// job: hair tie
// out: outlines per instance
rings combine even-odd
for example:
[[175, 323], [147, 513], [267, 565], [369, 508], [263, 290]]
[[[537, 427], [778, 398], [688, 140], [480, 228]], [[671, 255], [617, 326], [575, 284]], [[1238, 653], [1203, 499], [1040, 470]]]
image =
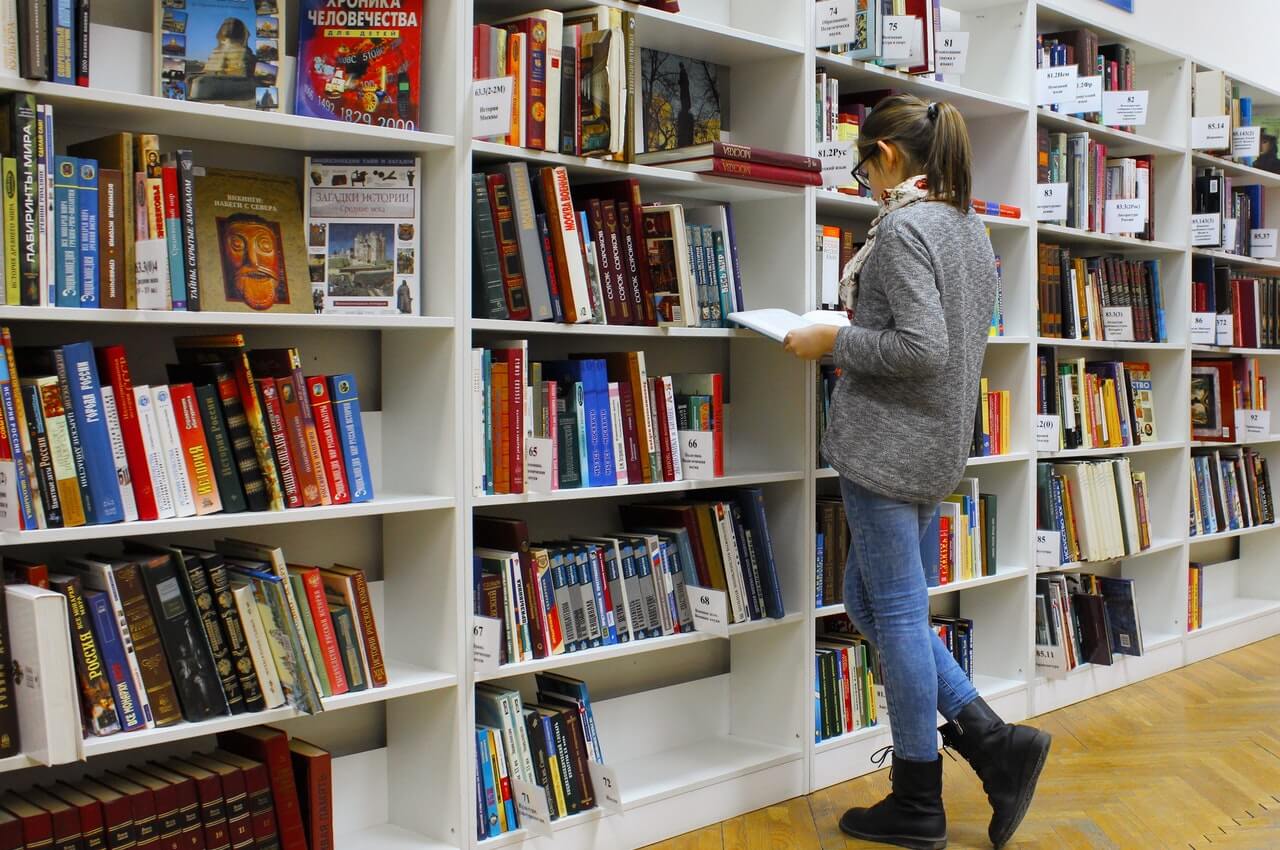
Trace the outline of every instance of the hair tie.
[[931, 122], [935, 122], [938, 116], [938, 111], [939, 107], [937, 102], [931, 102], [927, 109], [927, 117]]

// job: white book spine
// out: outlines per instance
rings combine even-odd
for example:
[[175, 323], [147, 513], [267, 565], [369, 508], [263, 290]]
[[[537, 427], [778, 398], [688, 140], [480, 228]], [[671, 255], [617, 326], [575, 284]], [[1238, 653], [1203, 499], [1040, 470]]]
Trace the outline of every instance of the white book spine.
[[66, 602], [60, 594], [28, 585], [13, 585], [5, 588], [14, 688], [14, 704], [17, 709], [19, 733], [24, 754], [45, 766], [76, 761], [82, 756], [83, 742]]
[[675, 406], [672, 380], [670, 376], [664, 376], [658, 379], [662, 396], [662, 404], [664, 405], [668, 431], [668, 448], [671, 453], [674, 472], [674, 480], [678, 481], [683, 480], [683, 471], [680, 454], [680, 448], [675, 411]]
[[180, 517], [194, 516], [196, 512], [192, 489], [187, 473], [180, 436], [177, 427], [168, 386], [161, 385], [150, 388], [156, 425], [160, 440], [161, 451], [172, 489], [176, 513]]
[[624, 436], [620, 393], [618, 384], [611, 381], [608, 385], [608, 390], [616, 476], [618, 485], [624, 485], [630, 483], [628, 478], [626, 458], [626, 441]]
[[[543, 20], [546, 28], [546, 86], [545, 109], [545, 150], [560, 152], [560, 128], [563, 30], [563, 14], [557, 11], [541, 10], [533, 16]], [[572, 150], [563, 153], [573, 154]]]
[[234, 589], [232, 593], [238, 614], [244, 629], [244, 633], [256, 674], [263, 693], [266, 709], [276, 708], [284, 704], [285, 697], [266, 635], [265, 628], [260, 616], [251, 586], [243, 585]]
[[661, 542], [656, 535], [645, 535], [646, 543], [650, 559], [651, 569], [651, 578], [653, 582], [656, 599], [656, 605], [663, 635], [669, 635], [675, 633], [675, 627], [668, 602], [668, 598], [671, 591], [670, 577], [667, 569], [661, 546]]
[[149, 386], [145, 385], [135, 385], [133, 389], [142, 439], [156, 501], [158, 519], [173, 518], [176, 514], [173, 490], [166, 467], [159, 429]]
[[536, 774], [534, 769], [533, 758], [524, 721], [524, 712], [522, 698], [519, 691], [513, 690], [507, 694], [511, 704], [514, 721], [515, 738], [522, 765], [523, 771], [530, 781], [536, 783]]
[[105, 384], [100, 387], [109, 438], [126, 521], [135, 521], [139, 518], [121, 429], [113, 389], [110, 385]]
[[525, 774], [523, 760], [516, 736], [516, 723], [513, 716], [513, 708], [507, 694], [503, 694], [497, 698], [502, 716], [502, 732], [511, 776], [515, 779], [521, 781], [532, 781], [532, 774]]
[[722, 502], [714, 505], [714, 511], [722, 559], [726, 575], [733, 618], [734, 622], [743, 622], [750, 619], [746, 596], [745, 578], [735, 541], [734, 530], [730, 513]]

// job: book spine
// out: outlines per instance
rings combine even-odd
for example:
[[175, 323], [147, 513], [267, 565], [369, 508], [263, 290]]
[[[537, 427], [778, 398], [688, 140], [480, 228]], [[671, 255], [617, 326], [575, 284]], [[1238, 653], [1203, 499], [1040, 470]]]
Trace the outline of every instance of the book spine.
[[309, 850], [301, 815], [299, 798], [292, 767], [286, 733], [271, 730], [262, 736], [234, 732], [219, 736], [219, 744], [224, 748], [260, 762], [265, 765], [278, 827], [280, 844], [284, 850]]
[[221, 405], [215, 384], [202, 384], [195, 387], [195, 397], [208, 447], [212, 469], [217, 485], [218, 496], [223, 512], [232, 513], [246, 511], [246, 505], [231, 441], [226, 429]]
[[369, 468], [357, 388], [354, 376], [350, 374], [340, 374], [329, 377], [329, 388], [342, 446], [345, 469], [353, 503], [368, 501], [374, 497], [371, 473]]
[[65, 346], [59, 351], [65, 364], [71, 401], [70, 407], [84, 450], [85, 465], [87, 469], [90, 499], [85, 508], [90, 522], [101, 524], [123, 521], [124, 517], [123, 505], [115, 473], [109, 437], [103, 412], [99, 381], [92, 349], [86, 341]]
[[20, 75], [25, 78], [36, 80], [48, 80], [50, 76], [50, 55], [49, 6], [44, 0], [18, 0], [19, 56]]
[[130, 670], [119, 628], [107, 593], [89, 592], [86, 596], [93, 628], [104, 668], [109, 680], [114, 699], [115, 709], [122, 729], [127, 732], [146, 727], [146, 719], [138, 699], [137, 685]]
[[387, 685], [388, 679], [367, 582], [363, 572], [357, 571], [351, 575], [356, 607], [356, 614], [370, 670], [370, 677], [375, 688]]
[[274, 378], [258, 378], [257, 383], [261, 400], [261, 407], [270, 435], [275, 467], [278, 471], [285, 507], [290, 508], [302, 507], [304, 503], [300, 487], [294, 469], [288, 432], [278, 395], [278, 389]]
[[90, 0], [75, 0], [75, 65], [76, 85], [83, 87], [90, 86], [91, 26]]
[[307, 570], [301, 577], [303, 586], [311, 612], [324, 666], [327, 673], [331, 691], [336, 696], [347, 692], [349, 688], [343, 668], [340, 651], [333, 625], [329, 612], [322, 581], [318, 570]]
[[164, 385], [152, 386], [150, 390], [157, 432], [160, 439], [160, 446], [173, 497], [176, 515], [180, 517], [194, 516], [196, 512], [193, 489], [193, 481], [189, 478], [170, 388]]
[[176, 504], [168, 470], [165, 461], [165, 456], [150, 386], [140, 385], [132, 388], [135, 403], [140, 439], [144, 454], [145, 468], [151, 483], [157, 518], [168, 518], [176, 516]]
[[18, 221], [19, 217], [18, 184], [16, 159], [12, 157], [3, 157], [0, 161], [0, 186], [2, 190], [3, 214], [3, 243], [6, 247], [4, 258], [4, 292], [3, 303], [7, 305], [17, 305], [21, 304], [19, 262], [20, 248]]
[[179, 220], [178, 225], [181, 232], [182, 261], [185, 274], [185, 301], [187, 311], [200, 311], [201, 305], [198, 266], [198, 253], [193, 156], [191, 150], [181, 149], [176, 151], [177, 167]]
[[[307, 801], [303, 807], [307, 815], [307, 832], [310, 850], [334, 850], [332, 827], [333, 823], [331, 759], [328, 753], [306, 757], [293, 752], [295, 774], [302, 795]], [[299, 762], [304, 762], [305, 766], [300, 769]]]
[[486, 180], [490, 207], [498, 252], [499, 266], [503, 284], [503, 291], [509, 319], [529, 321], [532, 317], [519, 248], [517, 228], [505, 176], [501, 174], [488, 174]]
[[[170, 666], [180, 671], [171, 681], [178, 695], [183, 717], [188, 721], [197, 722], [227, 713], [229, 704], [220, 682], [212, 650], [207, 636], [193, 620], [192, 601], [186, 600], [172, 557], [162, 555], [139, 564], [139, 570], [155, 619], [155, 627], [165, 649], [159, 651], [173, 659]], [[202, 624], [207, 625], [207, 619], [201, 611]], [[181, 665], [176, 664], [179, 657], [183, 660]]]
[[491, 319], [506, 319], [510, 318], [507, 306], [496, 232], [490, 204], [487, 183], [483, 173], [472, 174], [473, 280], [473, 309], [479, 317]]
[[55, 218], [46, 224], [54, 228], [55, 250], [53, 266], [55, 275], [56, 307], [79, 307], [79, 277], [78, 272], [79, 252], [78, 243], [79, 215], [77, 207], [78, 197], [78, 176], [77, 161], [74, 157], [56, 156], [54, 163], [54, 200]]
[[[20, 302], [24, 306], [39, 306], [41, 302], [40, 276], [41, 234], [41, 192], [38, 156], [38, 122], [35, 95], [16, 93], [12, 96], [10, 115], [19, 211], [17, 217]], [[27, 13], [43, 21], [44, 4], [33, 0], [24, 0], [19, 8], [40, 9]], [[31, 42], [23, 40], [23, 56], [25, 61], [33, 47]], [[23, 26], [24, 37], [30, 34], [29, 28]], [[25, 69], [22, 76], [30, 76]]]
[[96, 161], [88, 159], [77, 159], [77, 240], [78, 254], [77, 258], [79, 290], [78, 294], [79, 306], [83, 308], [96, 308], [100, 307], [99, 274], [100, 250], [98, 242], [99, 224], [99, 173]]
[[247, 764], [242, 767], [251, 816], [251, 824], [255, 850], [280, 850], [281, 846], [277, 830], [273, 801], [265, 765], [259, 763]]
[[107, 736], [120, 731], [110, 684], [94, 635], [80, 580], [72, 576], [56, 578], [51, 576], [50, 587], [65, 597], [69, 616], [73, 660], [75, 664], [81, 701], [82, 723], [85, 732], [97, 737]]
[[591, 311], [585, 267], [581, 259], [579, 225], [573, 207], [567, 172], [562, 166], [543, 168], [540, 174], [544, 198], [544, 208], [548, 214], [548, 226], [550, 230], [565, 317], [570, 324], [591, 321]]
[[295, 350], [290, 350], [294, 359], [292, 381], [293, 387], [297, 395], [297, 402], [303, 429], [304, 443], [319, 493], [321, 505], [333, 505], [332, 496], [325, 470], [325, 459], [313, 411], [310, 402], [310, 395], [305, 378], [302, 373], [300, 359]]
[[128, 463], [114, 391], [110, 385], [103, 385], [101, 389], [103, 408], [116, 476], [119, 486], [125, 521], [136, 521], [139, 517], [132, 485], [132, 475]]
[[[233, 659], [228, 638], [221, 624], [220, 609], [223, 604], [231, 602], [225, 583], [225, 571], [223, 575], [224, 584], [220, 592], [212, 587], [199, 557], [185, 554], [174, 556], [183, 562], [187, 588], [194, 604], [194, 613], [199, 617], [204, 636], [207, 642], [228, 708], [232, 714], [243, 713], [247, 707], [237, 674], [240, 657]], [[225, 601], [219, 598], [220, 594], [227, 597]]]
[[0, 403], [2, 403], [9, 451], [14, 462], [22, 529], [35, 529], [41, 527], [44, 521], [29, 432], [26, 425], [25, 406], [22, 400], [9, 328], [0, 328], [0, 336], [3, 340], [5, 362], [0, 367], [4, 373], [0, 381]]
[[219, 368], [215, 372], [215, 385], [244, 494], [246, 504], [249, 511], [265, 511], [272, 506], [255, 447], [255, 443], [235, 380], [228, 370]]
[[171, 309], [186, 311], [187, 278], [184, 262], [184, 249], [181, 228], [181, 207], [178, 172], [177, 167], [173, 165], [165, 165], [160, 180], [160, 197], [161, 209], [155, 214], [163, 219], [163, 234], [167, 244], [169, 272]]
[[52, 39], [52, 65], [50, 78], [52, 82], [66, 84], [75, 84], [74, 27], [74, 0], [50, 0], [50, 28]]
[[126, 273], [123, 245], [124, 232], [123, 227], [123, 178], [120, 170], [99, 168], [99, 182], [98, 240], [99, 248], [99, 307], [121, 309], [125, 308], [125, 287]]
[[63, 515], [60, 490], [53, 462], [49, 438], [45, 428], [39, 390], [35, 383], [25, 382], [19, 388], [24, 397], [24, 405], [34, 458], [36, 487], [41, 496], [46, 524], [51, 528], [63, 527]]
[[317, 475], [324, 475], [312, 462], [301, 409], [302, 400], [298, 396], [292, 377], [275, 378], [277, 400], [288, 444], [288, 453], [293, 469], [293, 476], [304, 506], [316, 506], [322, 504], [321, 493]]
[[[285, 506], [282, 488], [273, 459], [273, 445], [265, 416], [246, 355], [241, 351], [231, 364], [245, 419], [251, 438], [251, 443], [256, 456], [257, 466], [263, 482], [266, 499], [271, 510], [283, 510]], [[249, 488], [246, 480], [246, 493]]]
[[307, 396], [316, 425], [317, 437], [321, 450], [323, 471], [330, 491], [332, 504], [346, 504], [351, 501], [342, 454], [342, 449], [325, 376], [306, 377]]
[[127, 624], [138, 666], [138, 672], [143, 683], [153, 720], [156, 726], [168, 726], [181, 720], [182, 713], [161, 643], [161, 639], [147, 598], [138, 564], [127, 564], [113, 569], [114, 582]]
[[527, 165], [522, 162], [513, 162], [506, 165], [507, 187], [519, 257], [521, 263], [531, 319], [535, 321], [546, 321], [554, 318], [551, 300], [551, 289], [547, 276], [547, 266], [544, 260]]

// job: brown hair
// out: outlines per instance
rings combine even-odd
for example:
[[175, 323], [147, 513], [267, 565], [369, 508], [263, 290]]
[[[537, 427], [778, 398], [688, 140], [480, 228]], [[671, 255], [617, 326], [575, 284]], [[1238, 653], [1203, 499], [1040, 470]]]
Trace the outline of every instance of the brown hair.
[[965, 121], [959, 111], [948, 102], [929, 103], [911, 94], [895, 94], [882, 99], [868, 115], [860, 130], [858, 141], [860, 160], [873, 155], [879, 140], [896, 144], [908, 161], [911, 173], [925, 173], [931, 198], [952, 204], [963, 213], [970, 208], [972, 178], [971, 173], [972, 154]]

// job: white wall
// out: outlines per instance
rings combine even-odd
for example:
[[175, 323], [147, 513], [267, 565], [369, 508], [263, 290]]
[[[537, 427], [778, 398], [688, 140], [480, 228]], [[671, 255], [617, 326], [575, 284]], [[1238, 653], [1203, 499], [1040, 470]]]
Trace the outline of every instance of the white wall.
[[1276, 0], [1134, 0], [1135, 12], [1130, 15], [1099, 0], [1055, 0], [1065, 10], [1121, 32], [1130, 33], [1178, 52], [1184, 52], [1209, 65], [1232, 69], [1246, 79], [1274, 90], [1280, 90], [1280, 64], [1276, 53], [1280, 40], [1280, 16]]

